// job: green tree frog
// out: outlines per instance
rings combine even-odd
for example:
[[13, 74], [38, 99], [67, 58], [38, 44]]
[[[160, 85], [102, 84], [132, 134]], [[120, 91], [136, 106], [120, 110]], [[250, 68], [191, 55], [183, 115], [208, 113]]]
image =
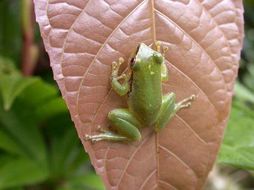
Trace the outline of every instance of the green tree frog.
[[121, 64], [124, 63], [124, 58], [119, 58], [118, 62], [113, 62], [112, 65], [111, 82], [112, 88], [118, 95], [122, 96], [127, 95], [127, 108], [114, 109], [108, 113], [108, 119], [110, 123], [112, 131], [100, 130], [101, 133], [96, 135], [86, 135], [84, 140], [90, 140], [93, 142], [104, 140], [115, 141], [138, 141], [142, 139], [140, 129], [147, 127], [152, 127], [156, 133], [165, 127], [166, 127], [171, 118], [180, 110], [191, 106], [191, 102], [195, 99], [195, 94], [177, 103], [176, 102], [176, 96], [174, 92], [163, 95], [162, 92], [162, 82], [168, 80], [168, 70], [165, 61], [164, 55], [168, 48], [161, 48], [160, 42], [156, 42], [156, 51], [143, 43], [140, 44], [130, 62], [129, 67], [127, 72], [120, 75], [118, 75]]

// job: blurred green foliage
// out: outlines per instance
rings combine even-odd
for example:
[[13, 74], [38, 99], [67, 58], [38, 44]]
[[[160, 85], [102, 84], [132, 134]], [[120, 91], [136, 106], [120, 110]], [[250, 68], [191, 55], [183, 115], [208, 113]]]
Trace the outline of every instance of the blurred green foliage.
[[[0, 103], [0, 189], [17, 188], [28, 189], [35, 185], [37, 189], [76, 190], [80, 189], [97, 190], [103, 189], [103, 185], [95, 174], [91, 168], [87, 154], [85, 154], [83, 148], [80, 144], [75, 131], [67, 109], [63, 100], [60, 96], [56, 86], [46, 83], [38, 77], [22, 77], [10, 60], [1, 58], [0, 77], [0, 92], [9, 96], [2, 96]], [[6, 77], [6, 80], [1, 80]]]
[[[0, 0], [0, 189], [15, 190], [42, 190], [46, 189], [67, 190], [100, 190], [104, 189], [101, 181], [92, 169], [89, 159], [78, 139], [65, 104], [59, 93], [58, 89], [53, 81], [47, 57], [42, 47], [40, 50], [40, 54], [34, 76], [29, 77], [25, 77], [20, 73], [21, 61], [22, 38], [21, 23], [21, 1]], [[246, 35], [239, 74], [239, 78], [235, 88], [235, 95], [229, 125], [226, 131], [224, 142], [221, 148], [218, 160], [219, 163], [231, 165], [246, 170], [254, 170], [254, 58], [254, 0], [246, 0], [245, 5]], [[39, 47], [41, 43], [39, 37], [36, 40]], [[36, 36], [38, 36], [38, 30], [36, 30]]]

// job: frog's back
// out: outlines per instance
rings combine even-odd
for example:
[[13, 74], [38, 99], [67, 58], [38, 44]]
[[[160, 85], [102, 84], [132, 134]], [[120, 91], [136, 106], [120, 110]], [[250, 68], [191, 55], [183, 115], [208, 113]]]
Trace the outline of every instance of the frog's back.
[[161, 65], [156, 63], [152, 60], [147, 60], [138, 64], [136, 69], [134, 65], [133, 71], [131, 91], [128, 95], [128, 104], [131, 112], [145, 125], [144, 127], [148, 126], [153, 125], [156, 120], [161, 107], [162, 99], [161, 73]]

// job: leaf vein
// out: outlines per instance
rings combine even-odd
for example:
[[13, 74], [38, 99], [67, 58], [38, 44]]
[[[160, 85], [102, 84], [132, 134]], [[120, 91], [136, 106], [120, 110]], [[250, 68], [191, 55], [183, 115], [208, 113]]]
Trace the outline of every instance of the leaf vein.
[[171, 184], [170, 184], [167, 182], [160, 180], [159, 179], [159, 183], [161, 183], [169, 187], [175, 189], [173, 190], [177, 190], [177, 188]]
[[119, 189], [119, 185], [121, 184], [123, 177], [127, 170], [131, 162], [136, 154], [141, 148], [149, 138], [145, 139], [141, 142], [143, 143], [140, 143], [133, 153], [131, 155], [130, 159], [128, 160], [126, 165], [119, 179], [119, 181], [117, 185], [117, 189]]
[[175, 22], [166, 15], [160, 11], [158, 10], [156, 10], [156, 12], [165, 18], [172, 23], [187, 36], [203, 51], [201, 52], [204, 52], [215, 66], [218, 70], [219, 71], [224, 83], [225, 83], [225, 80], [223, 76], [222, 71], [214, 61], [208, 53], [196, 40], [181, 27]]
[[194, 175], [195, 176], [197, 177], [197, 175], [195, 171], [186, 163], [177, 155], [171, 151], [167, 148], [161, 145], [159, 145], [159, 148], [163, 150], [177, 159], [180, 163], [191, 171]]
[[141, 185], [142, 186], [138, 189], [142, 190], [143, 190], [143, 189], [147, 183], [152, 177], [155, 173], [156, 174], [157, 169], [156, 171], [156, 169], [148, 175]]
[[[216, 28], [218, 28], [221, 32], [224, 38], [226, 43], [229, 48], [231, 54], [232, 54], [232, 50], [230, 45], [228, 41], [228, 39], [225, 34], [223, 30], [222, 30], [220, 26], [216, 20], [205, 6], [198, 0], [197, 1], [206, 13], [212, 20], [216, 26]], [[233, 61], [232, 62], [235, 66], [237, 63]], [[215, 4], [215, 6], [213, 8], [219, 5], [217, 4]], [[232, 59], [231, 55], [228, 56]]]

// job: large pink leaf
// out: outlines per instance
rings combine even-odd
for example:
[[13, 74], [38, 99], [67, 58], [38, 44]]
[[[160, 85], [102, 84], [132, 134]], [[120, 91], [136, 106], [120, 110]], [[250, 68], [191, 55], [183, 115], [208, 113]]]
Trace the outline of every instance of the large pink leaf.
[[[216, 157], [230, 109], [233, 86], [237, 74], [239, 57], [242, 42], [243, 32], [242, 4], [241, 0], [47, 0], [35, 0], [37, 20], [39, 24], [46, 48], [49, 54], [55, 78], [67, 103], [77, 130], [86, 150], [89, 154], [98, 174], [102, 176], [107, 189], [114, 190], [118, 189], [122, 190], [179, 189], [183, 190], [198, 189], [202, 187]], [[197, 93], [198, 97], [190, 109], [179, 112], [166, 128], [157, 135], [150, 129], [143, 130], [143, 140], [138, 143], [125, 144], [121, 143], [101, 142], [94, 144], [82, 140], [85, 134], [96, 133], [97, 125], [107, 126], [107, 113], [114, 108], [126, 107], [126, 100], [117, 96], [111, 89], [109, 79], [112, 61], [117, 59], [121, 56], [127, 59], [140, 42], [151, 44], [157, 39], [170, 48], [166, 56], [170, 77], [170, 81], [164, 84], [165, 92], [174, 91], [177, 95], [178, 100]]]

